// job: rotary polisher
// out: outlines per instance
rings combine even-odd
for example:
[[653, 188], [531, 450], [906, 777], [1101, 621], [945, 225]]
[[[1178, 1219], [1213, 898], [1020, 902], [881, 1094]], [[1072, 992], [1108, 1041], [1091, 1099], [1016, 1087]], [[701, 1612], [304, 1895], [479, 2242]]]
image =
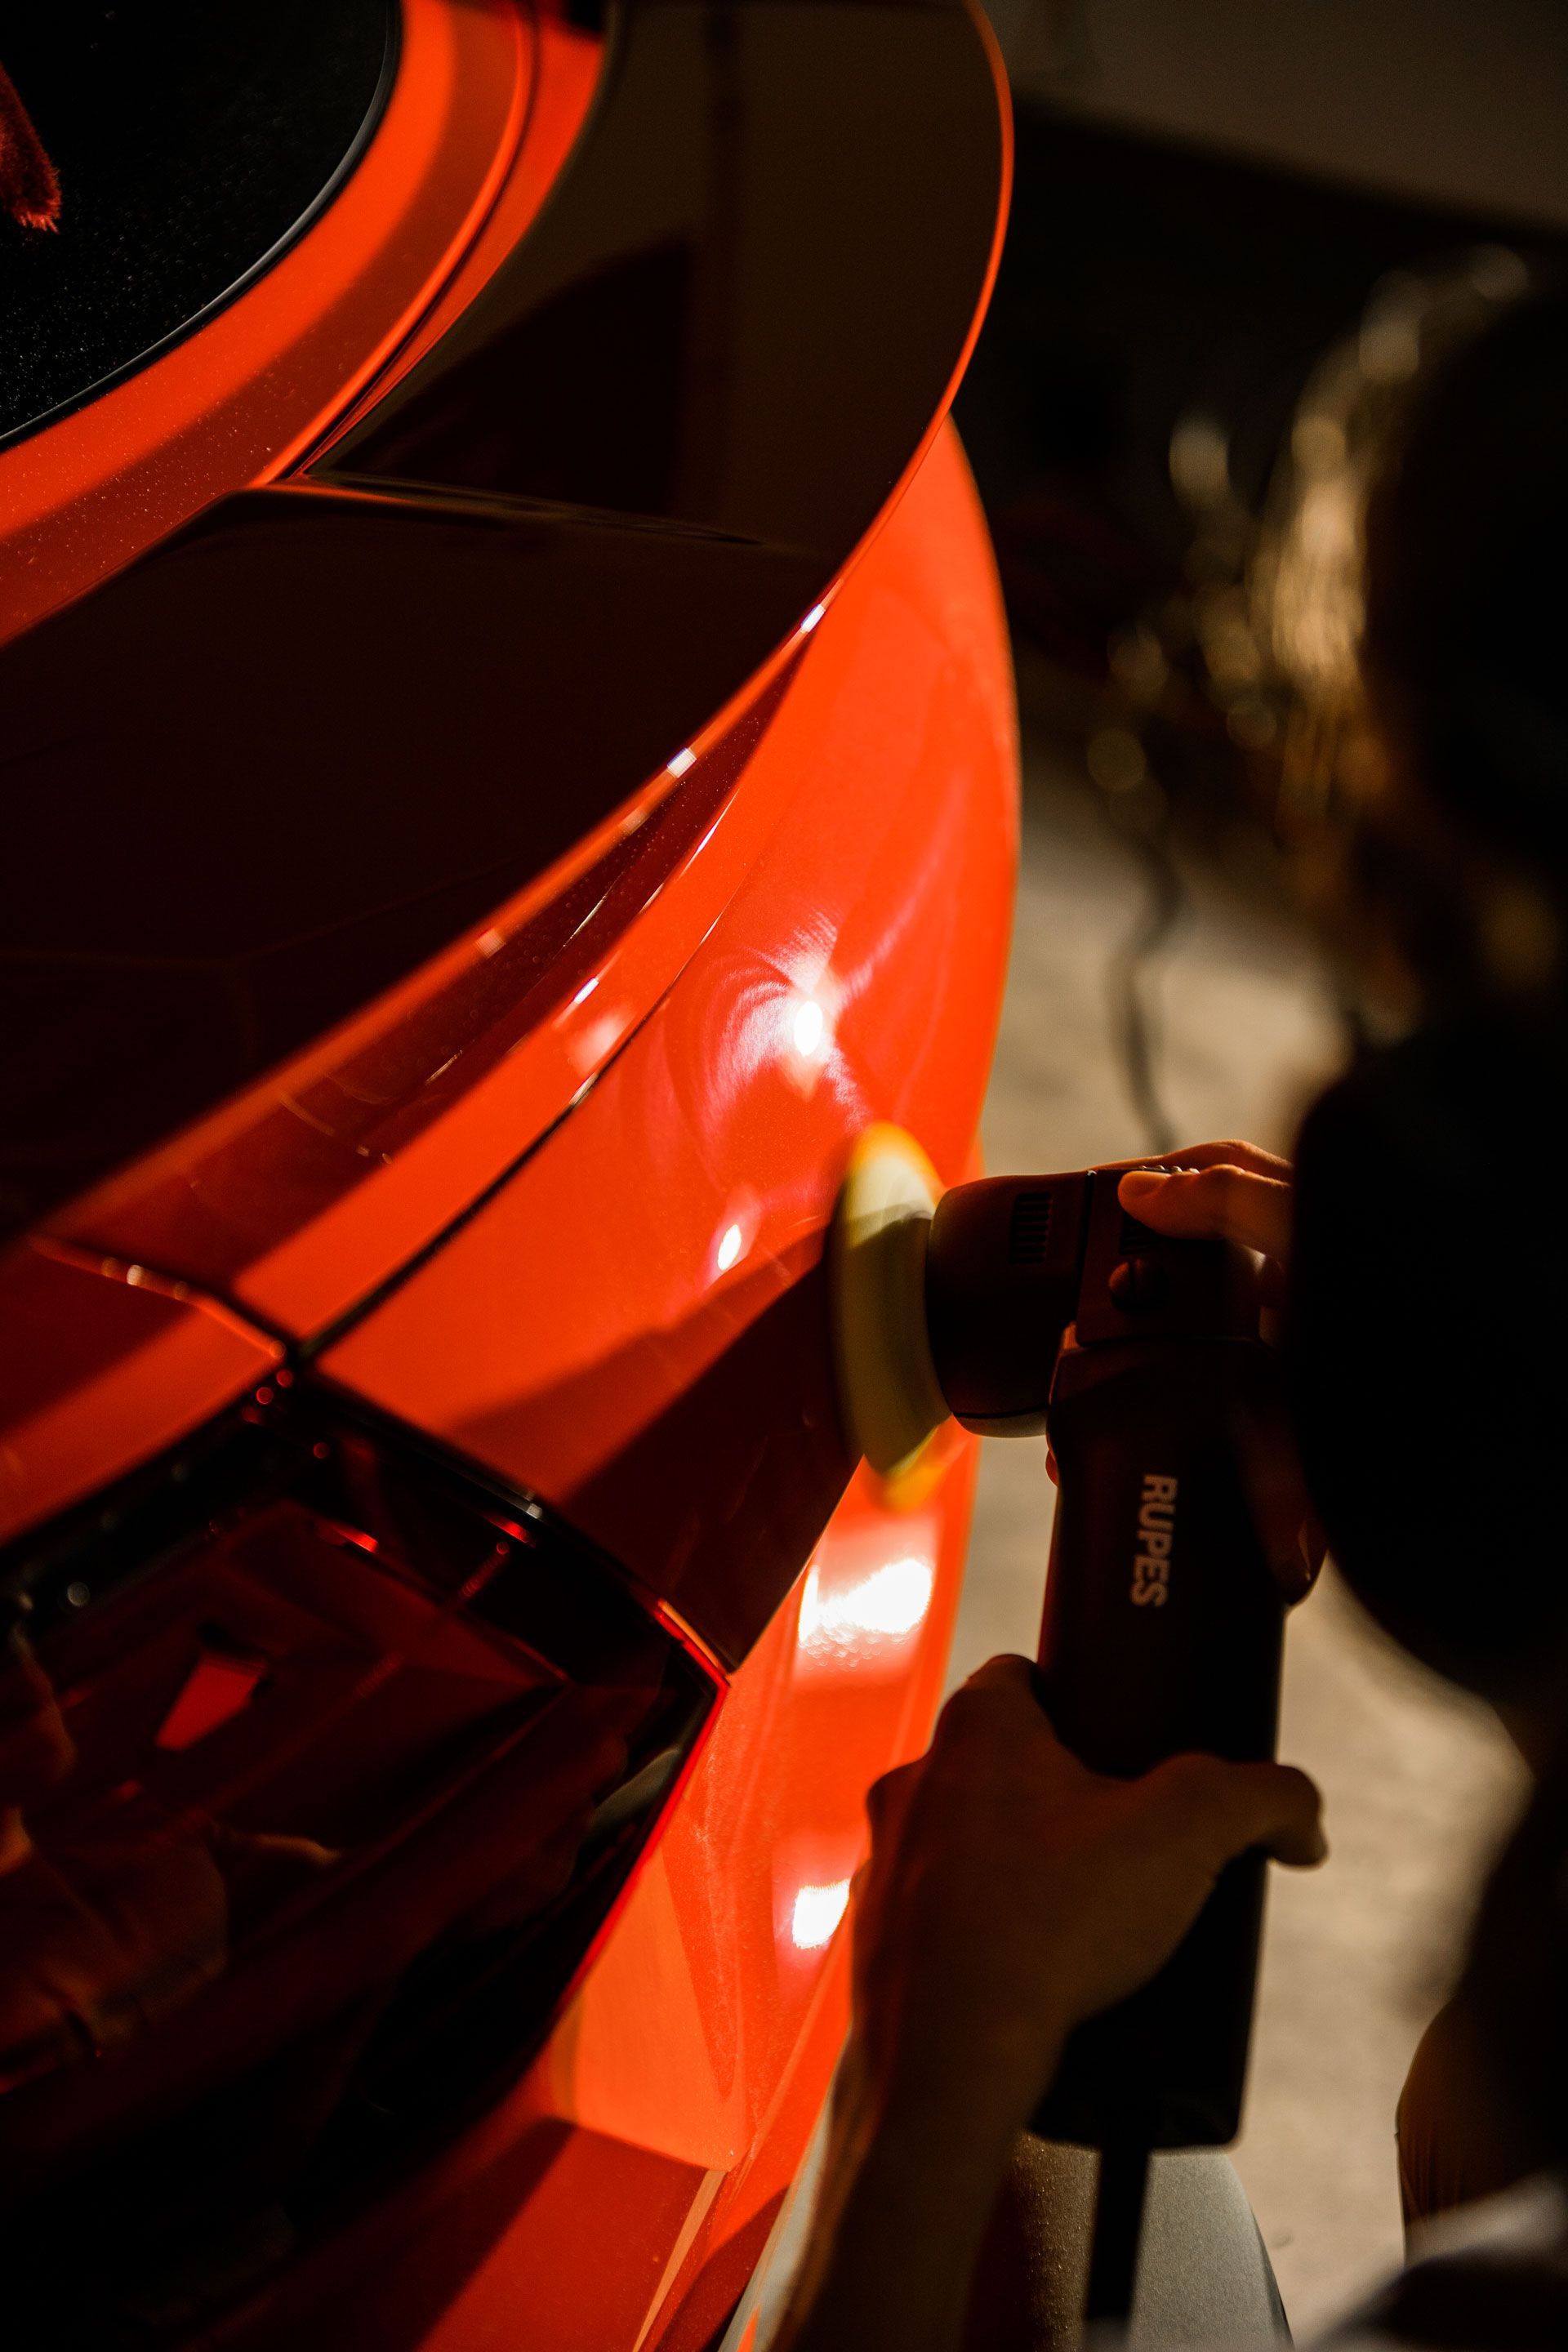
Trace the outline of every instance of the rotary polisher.
[[[1284, 1602], [1251, 1507], [1256, 1434], [1278, 1411], [1275, 1357], [1259, 1337], [1256, 1261], [1233, 1244], [1160, 1236], [1122, 1210], [1117, 1190], [1128, 1166], [977, 1181], [945, 1191], [908, 1136], [883, 1127], [862, 1139], [844, 1188], [831, 1239], [839, 1383], [846, 1425], [856, 1447], [896, 1491], [917, 1475], [922, 1451], [947, 1413], [982, 1433], [1050, 1435], [1059, 1485], [1039, 1652], [1039, 1695], [1063, 1742], [1095, 1770], [1131, 1777], [1181, 1751], [1256, 1760], [1275, 1753]], [[1078, 2032], [1034, 2125], [1043, 2136], [1117, 2153], [1167, 2147], [1225, 2145], [1239, 2128], [1261, 1920], [1264, 1862], [1247, 1855], [1228, 1868], [1184, 1943], [1152, 1984]]]

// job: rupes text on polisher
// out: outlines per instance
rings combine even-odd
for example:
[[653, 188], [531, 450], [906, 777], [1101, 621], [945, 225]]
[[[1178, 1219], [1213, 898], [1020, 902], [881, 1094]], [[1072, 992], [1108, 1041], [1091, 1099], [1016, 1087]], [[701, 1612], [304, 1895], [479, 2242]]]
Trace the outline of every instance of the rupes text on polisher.
[[1178, 1485], [1176, 1477], [1144, 1474], [1139, 1516], [1138, 1548], [1135, 1556], [1131, 1597], [1136, 1605], [1163, 1605], [1167, 1599], [1173, 1523]]

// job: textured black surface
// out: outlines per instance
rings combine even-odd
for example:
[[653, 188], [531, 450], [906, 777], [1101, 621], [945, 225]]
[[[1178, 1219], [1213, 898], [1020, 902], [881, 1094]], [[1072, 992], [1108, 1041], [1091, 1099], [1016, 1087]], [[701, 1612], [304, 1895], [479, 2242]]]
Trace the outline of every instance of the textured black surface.
[[62, 202], [58, 231], [29, 232], [0, 220], [0, 323], [5, 359], [0, 373], [0, 436], [25, 429], [144, 357], [233, 291], [298, 228], [352, 155], [375, 107], [397, 18], [395, 0], [51, 0], [41, 5], [10, 0], [0, 10], [0, 56], [60, 176]]

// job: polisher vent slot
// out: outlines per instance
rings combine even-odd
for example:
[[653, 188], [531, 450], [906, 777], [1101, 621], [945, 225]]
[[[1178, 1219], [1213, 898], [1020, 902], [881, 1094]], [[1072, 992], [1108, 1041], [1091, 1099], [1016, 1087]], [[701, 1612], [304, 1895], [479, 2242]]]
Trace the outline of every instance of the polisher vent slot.
[[1019, 1193], [1014, 1202], [1010, 1217], [1007, 1256], [1010, 1265], [1038, 1265], [1044, 1261], [1051, 1215], [1052, 1195], [1047, 1191]]

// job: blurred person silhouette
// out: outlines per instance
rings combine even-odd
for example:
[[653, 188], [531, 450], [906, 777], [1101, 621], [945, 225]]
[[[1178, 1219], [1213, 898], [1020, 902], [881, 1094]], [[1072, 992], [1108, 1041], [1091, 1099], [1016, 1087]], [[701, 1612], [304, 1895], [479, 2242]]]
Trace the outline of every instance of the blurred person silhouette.
[[[1568, 1235], [1548, 1177], [1568, 1071], [1568, 301], [1556, 294], [1523, 299], [1423, 377], [1383, 453], [1366, 508], [1353, 824], [1337, 889], [1342, 929], [1394, 987], [1405, 1034], [1363, 1051], [1307, 1117], [1295, 1167], [1244, 1144], [1197, 1147], [1173, 1171], [1124, 1177], [1124, 1205], [1163, 1233], [1228, 1235], [1265, 1254], [1287, 1287], [1286, 1356], [1300, 1470], [1342, 1572], [1366, 1609], [1410, 1653], [1495, 1706], [1536, 1778], [1533, 1796], [1482, 1897], [1461, 1987], [1419, 2049], [1399, 2109], [1401, 2184], [1412, 2231], [1409, 2265], [1338, 2341], [1479, 2347], [1568, 2345], [1568, 1553], [1560, 1494], [1568, 1413]], [[1034, 1696], [1026, 1661], [995, 1659], [947, 1704], [926, 1757], [877, 1784], [855, 1918], [854, 2019], [810, 2240], [776, 2345], [784, 2352], [1030, 2346], [1074, 2340], [1086, 2201], [1024, 2131], [1074, 2026], [1147, 1979], [1174, 1948], [1227, 1861], [1250, 1847], [1306, 1867], [1324, 1853], [1316, 1790], [1289, 1767], [1178, 1758], [1138, 1781], [1100, 1780], [1060, 1748]], [[1165, 2300], [1186, 2343], [1227, 2337], [1203, 2282], [1258, 2256], [1234, 2208], [1211, 2199], [1176, 2254], [1200, 2291]], [[1160, 2340], [1142, 2308], [1136, 2339]]]

